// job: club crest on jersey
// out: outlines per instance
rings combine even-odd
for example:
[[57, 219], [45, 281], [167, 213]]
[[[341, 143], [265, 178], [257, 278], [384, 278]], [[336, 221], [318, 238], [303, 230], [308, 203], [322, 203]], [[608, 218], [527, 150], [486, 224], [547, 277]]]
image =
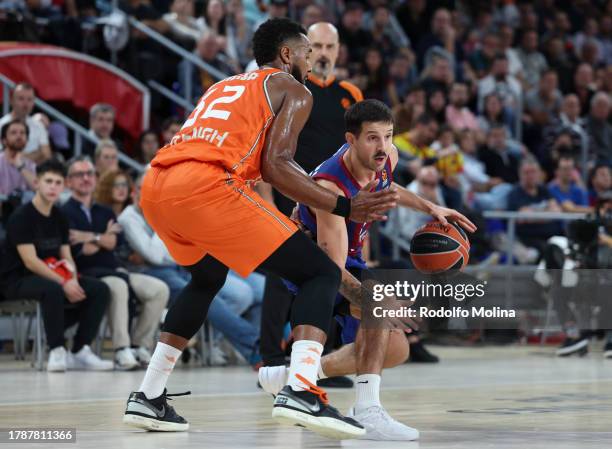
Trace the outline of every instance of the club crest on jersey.
[[383, 188], [389, 187], [390, 183], [386, 168], [385, 170], [384, 168], [381, 173], [381, 177], [382, 187]]

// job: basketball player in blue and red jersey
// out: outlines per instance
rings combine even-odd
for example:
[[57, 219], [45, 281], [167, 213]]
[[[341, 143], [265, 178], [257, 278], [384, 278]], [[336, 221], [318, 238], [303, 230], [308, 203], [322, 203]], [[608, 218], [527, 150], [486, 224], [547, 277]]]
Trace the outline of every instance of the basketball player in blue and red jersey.
[[[342, 270], [342, 278], [336, 310], [342, 327], [343, 348], [322, 358], [318, 376], [323, 377], [356, 374], [356, 402], [348, 413], [367, 429], [366, 439], [379, 440], [415, 440], [420, 436], [418, 431], [392, 419], [380, 403], [379, 392], [382, 368], [391, 368], [404, 362], [408, 357], [409, 345], [402, 329], [367, 329], [360, 327], [360, 301], [369, 295], [360, 281], [367, 267], [362, 257], [363, 242], [371, 224], [337, 217], [325, 211], [299, 204], [297, 212], [300, 222], [316, 239], [319, 245]], [[398, 161], [398, 150], [392, 145], [393, 125], [391, 110], [383, 103], [376, 100], [365, 100], [350, 107], [345, 114], [346, 143], [330, 158], [317, 167], [311, 175], [319, 185], [350, 199], [365, 186], [376, 180], [375, 191], [394, 188], [399, 192], [399, 205], [428, 213], [444, 224], [451, 219], [472, 233], [476, 228], [466, 217], [454, 210], [441, 207], [417, 196], [393, 182], [392, 173]], [[282, 386], [286, 384], [288, 373], [284, 366], [260, 368], [259, 380], [263, 388], [276, 396], [276, 401], [283, 397]]]

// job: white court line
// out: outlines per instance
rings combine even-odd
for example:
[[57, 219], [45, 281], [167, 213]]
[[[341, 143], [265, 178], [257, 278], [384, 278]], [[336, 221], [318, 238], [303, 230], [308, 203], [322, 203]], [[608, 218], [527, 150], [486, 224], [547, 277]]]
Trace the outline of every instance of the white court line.
[[[381, 391], [402, 391], [434, 389], [439, 390], [445, 389], [454, 390], [459, 389], [490, 388], [510, 386], [560, 385], [567, 385], [590, 384], [604, 382], [612, 382], [612, 377], [607, 378], [600, 378], [588, 380], [578, 380], [578, 379], [562, 381], [555, 380], [547, 381], [541, 381], [525, 383], [524, 381], [514, 381], [503, 383], [479, 383], [471, 385], [428, 385], [404, 387], [400, 386], [382, 388]], [[92, 400], [91, 398], [57, 400], [24, 402], [0, 402], [0, 407], [32, 405], [73, 404], [91, 402], [97, 403], [102, 402], [126, 401], [128, 394], [124, 396], [112, 398], [104, 398]], [[192, 394], [186, 397], [199, 398], [228, 397], [258, 396], [262, 395], [267, 396], [271, 396], [263, 391], [248, 391], [250, 392], [220, 393], [206, 393]], [[341, 389], [334, 389], [330, 391], [337, 392]], [[353, 390], [343, 389], [344, 392], [349, 392]]]

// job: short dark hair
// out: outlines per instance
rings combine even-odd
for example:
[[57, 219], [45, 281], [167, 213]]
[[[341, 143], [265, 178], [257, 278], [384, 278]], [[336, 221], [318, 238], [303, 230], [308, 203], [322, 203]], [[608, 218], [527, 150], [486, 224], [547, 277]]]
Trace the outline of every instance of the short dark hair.
[[272, 62], [276, 59], [280, 47], [289, 40], [299, 38], [301, 34], [306, 35], [306, 30], [298, 23], [286, 18], [275, 18], [264, 22], [256, 31], [253, 37], [252, 42], [254, 58], [259, 66]]
[[50, 159], [38, 165], [36, 169], [36, 173], [37, 177], [41, 177], [46, 173], [53, 173], [58, 175], [65, 179], [66, 175], [66, 168], [61, 162], [56, 159]]
[[570, 154], [563, 152], [565, 153], [561, 153], [556, 161], [555, 166], [556, 170], [560, 167], [561, 161], [566, 160], [570, 160], [575, 166], [576, 164], [576, 158]]
[[388, 106], [379, 100], [369, 99], [354, 104], [346, 111], [344, 116], [345, 124], [345, 130], [357, 136], [360, 134], [363, 122], [381, 122], [393, 124], [393, 118], [391, 110]]
[[416, 120], [415, 124], [420, 125], [428, 125], [433, 122], [437, 122], [434, 116], [431, 115], [427, 113], [421, 113]]
[[6, 138], [9, 129], [12, 125], [19, 124], [25, 127], [26, 133], [26, 137], [29, 137], [29, 128], [25, 121], [18, 119], [13, 119], [4, 125], [1, 130], [0, 134], [2, 141]]

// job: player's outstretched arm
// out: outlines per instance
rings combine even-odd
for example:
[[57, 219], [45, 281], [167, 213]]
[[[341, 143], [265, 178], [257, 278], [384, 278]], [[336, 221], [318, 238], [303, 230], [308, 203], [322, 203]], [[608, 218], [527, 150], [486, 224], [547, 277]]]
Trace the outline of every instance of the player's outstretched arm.
[[384, 219], [384, 212], [396, 206], [397, 194], [394, 190], [377, 192], [361, 192], [349, 201], [346, 199], [340, 200], [338, 195], [316, 184], [294, 160], [298, 137], [310, 114], [312, 107], [312, 95], [306, 87], [288, 75], [271, 76], [266, 86], [272, 108], [275, 113], [275, 118], [266, 135], [262, 157], [261, 171], [263, 180], [271, 184], [282, 193], [297, 202], [328, 212], [349, 217], [355, 221], [363, 222]]
[[[392, 183], [398, 193], [399, 197], [398, 206], [415, 209], [431, 215], [443, 224], [447, 224], [448, 220], [454, 221], [470, 232], [474, 232], [476, 227], [467, 217], [455, 210], [439, 206], [409, 191], [400, 185]], [[394, 145], [390, 155], [392, 170], [396, 166], [398, 159], [397, 149]]]

